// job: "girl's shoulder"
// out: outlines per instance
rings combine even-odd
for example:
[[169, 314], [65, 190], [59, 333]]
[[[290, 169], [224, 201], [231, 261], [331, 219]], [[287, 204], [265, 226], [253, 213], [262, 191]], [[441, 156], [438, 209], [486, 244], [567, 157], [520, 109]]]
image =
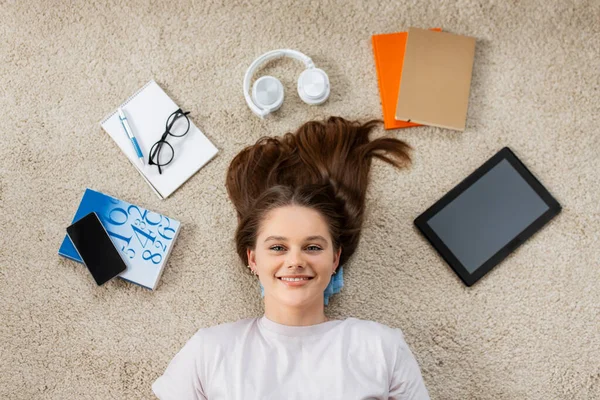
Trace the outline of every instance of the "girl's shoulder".
[[342, 328], [347, 331], [357, 334], [380, 338], [384, 340], [388, 340], [392, 342], [405, 339], [400, 328], [394, 328], [379, 322], [350, 317], [342, 321]]
[[238, 337], [239, 335], [254, 329], [259, 318], [246, 318], [235, 321], [224, 323], [203, 328], [200, 328], [195, 335], [205, 341], [216, 340], [221, 342], [230, 338]]

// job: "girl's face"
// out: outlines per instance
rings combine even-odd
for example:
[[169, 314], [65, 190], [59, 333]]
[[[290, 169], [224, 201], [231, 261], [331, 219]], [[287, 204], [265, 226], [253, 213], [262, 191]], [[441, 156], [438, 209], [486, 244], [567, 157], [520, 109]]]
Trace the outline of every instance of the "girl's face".
[[[255, 250], [248, 249], [249, 266], [257, 272], [265, 293], [265, 301], [273, 301], [279, 304], [294, 307], [304, 306], [316, 303], [322, 305], [324, 291], [338, 265], [341, 249], [335, 252], [326, 222], [318, 212], [309, 208], [297, 206], [286, 206], [271, 210], [261, 224], [258, 234]], [[300, 277], [301, 280], [289, 281], [289, 277]]]

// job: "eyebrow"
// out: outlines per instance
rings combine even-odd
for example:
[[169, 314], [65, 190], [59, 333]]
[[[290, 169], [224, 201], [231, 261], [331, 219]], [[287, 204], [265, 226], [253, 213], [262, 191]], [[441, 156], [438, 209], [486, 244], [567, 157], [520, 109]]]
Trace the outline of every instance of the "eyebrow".
[[[313, 235], [315, 236], [310, 236], [305, 239], [305, 241], [309, 241], [320, 240], [326, 243], [327, 243], [327, 241], [323, 236], [317, 235]], [[266, 238], [264, 242], [265, 242], [272, 240], [285, 241], [289, 240], [285, 237], [281, 236], [270, 236]]]

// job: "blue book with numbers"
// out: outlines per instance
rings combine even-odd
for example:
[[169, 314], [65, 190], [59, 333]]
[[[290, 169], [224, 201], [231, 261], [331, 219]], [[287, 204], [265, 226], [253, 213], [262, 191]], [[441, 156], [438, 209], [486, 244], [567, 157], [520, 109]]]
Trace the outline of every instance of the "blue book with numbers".
[[[179, 232], [180, 222], [168, 217], [90, 189], [86, 189], [73, 220], [73, 223], [91, 212], [96, 212], [105, 229], [127, 265], [127, 269], [119, 275], [121, 278], [149, 289], [154, 290], [157, 285]], [[81, 263], [81, 259], [68, 236], [66, 236], [57, 254]]]

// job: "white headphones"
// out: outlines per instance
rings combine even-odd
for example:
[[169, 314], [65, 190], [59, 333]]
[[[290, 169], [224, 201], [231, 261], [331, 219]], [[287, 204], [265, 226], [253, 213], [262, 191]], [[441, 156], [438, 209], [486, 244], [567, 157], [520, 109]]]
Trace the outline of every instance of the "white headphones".
[[300, 74], [297, 87], [300, 98], [306, 103], [310, 105], [318, 105], [323, 103], [328, 99], [330, 92], [329, 78], [324, 71], [315, 67], [311, 59], [307, 56], [295, 50], [283, 49], [268, 52], [256, 59], [249, 67], [244, 77], [243, 86], [245, 98], [248, 105], [254, 113], [262, 118], [281, 107], [284, 97], [283, 86], [279, 80], [271, 76], [263, 76], [256, 80], [252, 89], [252, 98], [249, 93], [250, 82], [254, 73], [259, 66], [265, 62], [281, 57], [287, 56], [301, 61], [306, 65], [306, 69]]

